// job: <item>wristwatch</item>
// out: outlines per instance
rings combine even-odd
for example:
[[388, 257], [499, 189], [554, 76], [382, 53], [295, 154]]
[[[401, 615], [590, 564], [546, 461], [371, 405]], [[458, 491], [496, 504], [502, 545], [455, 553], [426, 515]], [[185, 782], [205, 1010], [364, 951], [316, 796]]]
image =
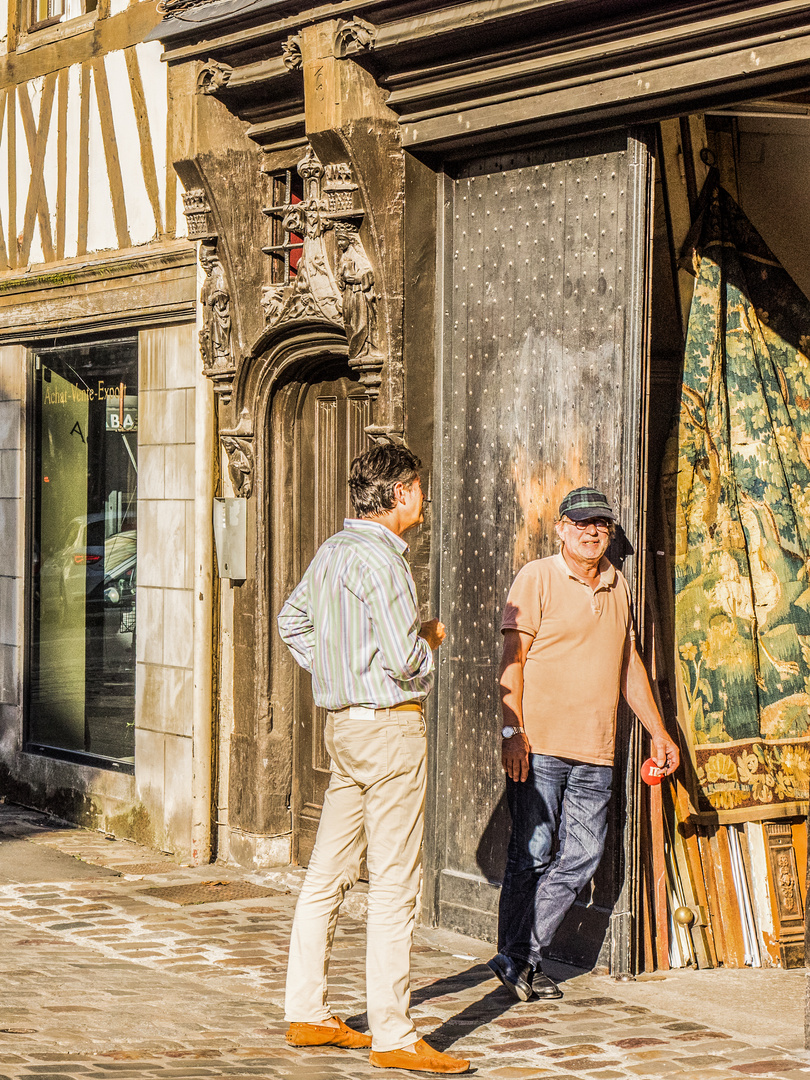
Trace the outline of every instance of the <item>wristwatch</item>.
[[509, 739], [516, 734], [524, 734], [525, 732], [524, 728], [509, 726], [504, 726], [501, 733], [503, 739]]

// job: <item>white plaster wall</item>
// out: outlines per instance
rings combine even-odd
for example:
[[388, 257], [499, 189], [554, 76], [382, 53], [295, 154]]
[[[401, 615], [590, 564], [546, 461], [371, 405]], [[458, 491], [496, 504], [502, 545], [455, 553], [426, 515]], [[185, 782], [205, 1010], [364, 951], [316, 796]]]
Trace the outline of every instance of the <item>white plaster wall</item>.
[[187, 851], [191, 844], [193, 623], [195, 377], [198, 358], [195, 323], [141, 331], [140, 340], [139, 484], [136, 723], [136, 780], [139, 801], [146, 810], [157, 845], [172, 851]]

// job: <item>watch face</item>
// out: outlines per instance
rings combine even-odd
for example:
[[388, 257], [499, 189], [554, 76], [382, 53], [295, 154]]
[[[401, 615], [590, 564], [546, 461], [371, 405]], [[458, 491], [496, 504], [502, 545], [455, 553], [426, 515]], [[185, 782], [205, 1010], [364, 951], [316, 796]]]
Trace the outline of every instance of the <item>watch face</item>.
[[511, 738], [514, 734], [516, 730], [513, 726], [505, 726], [502, 730], [502, 737], [506, 739]]

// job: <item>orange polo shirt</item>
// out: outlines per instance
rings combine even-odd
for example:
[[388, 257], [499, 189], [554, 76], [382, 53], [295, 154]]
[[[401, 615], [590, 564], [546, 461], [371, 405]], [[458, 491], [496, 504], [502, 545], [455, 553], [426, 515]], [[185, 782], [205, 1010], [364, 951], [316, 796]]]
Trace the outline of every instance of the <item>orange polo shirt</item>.
[[599, 584], [595, 590], [569, 568], [561, 553], [529, 563], [520, 570], [508, 594], [501, 630], [515, 629], [534, 636], [524, 666], [523, 719], [531, 752], [602, 765], [614, 764], [615, 723], [623, 661], [634, 641], [629, 588], [623, 575], [604, 557]]

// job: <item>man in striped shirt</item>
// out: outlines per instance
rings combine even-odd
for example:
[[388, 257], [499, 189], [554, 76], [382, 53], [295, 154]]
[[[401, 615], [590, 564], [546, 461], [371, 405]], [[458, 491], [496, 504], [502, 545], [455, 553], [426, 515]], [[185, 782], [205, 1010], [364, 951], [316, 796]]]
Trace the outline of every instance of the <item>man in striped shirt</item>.
[[[300, 1046], [371, 1047], [369, 1062], [376, 1067], [438, 1073], [465, 1073], [470, 1063], [436, 1051], [418, 1037], [409, 1014], [410, 955], [421, 862], [426, 774], [426, 743], [422, 704], [433, 683], [433, 653], [446, 634], [437, 618], [420, 624], [414, 582], [404, 555], [409, 551], [402, 534], [423, 520], [419, 460], [406, 448], [387, 444], [374, 447], [353, 461], [348, 488], [358, 517], [345, 520], [343, 529], [324, 543], [278, 616], [279, 633], [299, 664], [312, 674], [314, 703], [329, 710], [324, 737], [332, 768], [315, 845], [296, 909], [290, 947], [286, 994], [287, 1042]], [[346, 890], [356, 882], [364, 853], [369, 871], [366, 980], [370, 1038], [347, 1027], [327, 1005], [327, 971], [338, 910]]]

